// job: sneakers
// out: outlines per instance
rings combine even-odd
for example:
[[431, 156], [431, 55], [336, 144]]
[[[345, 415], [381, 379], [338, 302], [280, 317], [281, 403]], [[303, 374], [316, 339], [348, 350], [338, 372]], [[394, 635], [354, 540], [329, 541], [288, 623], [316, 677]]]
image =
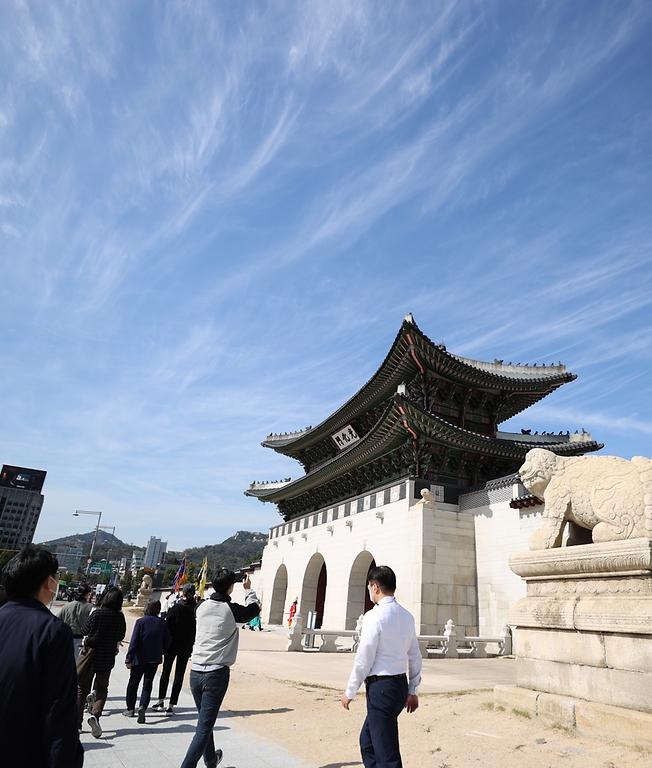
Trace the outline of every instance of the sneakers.
[[165, 716], [172, 716], [174, 713], [173, 707], [171, 706], [165, 710]]
[[146, 722], [145, 717], [145, 707], [140, 707], [138, 710], [138, 714], [137, 721], [139, 724], [143, 724]]
[[92, 715], [88, 718], [87, 722], [91, 729], [91, 732], [94, 738], [100, 738], [102, 735], [102, 729], [98, 719], [95, 715]]
[[151, 709], [155, 711], [163, 711], [165, 707], [164, 702], [158, 701], [158, 702], [153, 705], [152, 705]]
[[86, 698], [86, 709], [89, 714], [91, 713], [92, 709], [93, 706], [96, 700], [95, 692], [93, 690]]
[[133, 717], [135, 716], [135, 712], [134, 709], [127, 709], [121, 714], [126, 717]]
[[215, 753], [215, 762], [214, 762], [207, 768], [216, 768], [222, 760], [223, 756], [223, 752], [221, 749], [217, 749]]

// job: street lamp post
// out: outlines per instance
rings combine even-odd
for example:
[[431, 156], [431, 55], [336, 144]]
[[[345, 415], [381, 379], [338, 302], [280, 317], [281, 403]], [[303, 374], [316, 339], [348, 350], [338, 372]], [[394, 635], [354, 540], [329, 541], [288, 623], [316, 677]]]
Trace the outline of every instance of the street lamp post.
[[[98, 519], [97, 524], [95, 528], [95, 532], [89, 555], [89, 558], [92, 562], [92, 557], [94, 550], [100, 526], [102, 512], [80, 510], [76, 510], [73, 514], [73, 516], [86, 515], [97, 515]], [[86, 570], [86, 576], [88, 576], [89, 569], [90, 567], [90, 563], [87, 563]]]

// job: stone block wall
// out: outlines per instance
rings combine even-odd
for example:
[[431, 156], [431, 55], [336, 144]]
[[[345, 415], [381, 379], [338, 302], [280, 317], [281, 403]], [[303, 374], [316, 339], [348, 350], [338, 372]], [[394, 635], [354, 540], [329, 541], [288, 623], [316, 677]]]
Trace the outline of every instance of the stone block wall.
[[509, 555], [528, 549], [529, 536], [540, 527], [544, 506], [520, 510], [511, 508], [508, 502], [521, 491], [513, 487], [513, 482], [507, 482], [501, 486], [460, 496], [460, 510], [473, 516], [475, 529], [475, 549], [477, 568], [477, 588], [479, 631], [481, 635], [499, 635], [507, 619], [510, 605], [525, 596], [525, 583], [509, 568]]
[[459, 513], [456, 505], [437, 504], [435, 510], [416, 503], [423, 510], [422, 523], [423, 535], [421, 601], [422, 606], [420, 634], [443, 634], [446, 622], [450, 619], [459, 627], [460, 634], [477, 634], [477, 580], [475, 554], [475, 534], [473, 516]]

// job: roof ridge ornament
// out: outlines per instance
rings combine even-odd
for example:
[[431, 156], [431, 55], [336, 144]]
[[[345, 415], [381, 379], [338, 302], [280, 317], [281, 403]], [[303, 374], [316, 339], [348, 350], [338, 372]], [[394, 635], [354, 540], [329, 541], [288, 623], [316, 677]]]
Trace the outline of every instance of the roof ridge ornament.
[[412, 313], [410, 312], [404, 317], [404, 321], [413, 325], [416, 325], [414, 318]]

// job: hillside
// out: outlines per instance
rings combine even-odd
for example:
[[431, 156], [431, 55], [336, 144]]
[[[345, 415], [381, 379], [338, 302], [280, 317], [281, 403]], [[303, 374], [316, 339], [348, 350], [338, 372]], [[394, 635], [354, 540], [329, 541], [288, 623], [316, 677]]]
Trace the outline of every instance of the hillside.
[[[212, 570], [218, 567], [224, 567], [236, 570], [247, 563], [260, 559], [264, 547], [267, 541], [267, 535], [259, 532], [239, 531], [221, 543], [186, 549], [179, 552], [169, 551], [166, 556], [166, 561], [173, 563], [180, 561], [185, 550], [189, 563], [201, 564], [206, 556]], [[131, 558], [133, 551], [137, 549], [144, 550], [145, 546], [125, 543], [110, 533], [99, 531], [94, 552], [94, 559], [108, 558], [114, 561], [123, 557]], [[54, 552], [63, 547], [74, 546], [82, 546], [84, 555], [89, 554], [95, 531], [82, 534], [77, 534], [39, 543], [39, 546]]]
[[[99, 530], [93, 556], [96, 561], [105, 558], [115, 560], [125, 557], [131, 558], [133, 551], [145, 548], [134, 544], [129, 544], [122, 541], [110, 533]], [[82, 546], [85, 557], [89, 554], [95, 531], [86, 533], [70, 535], [53, 540], [38, 543], [38, 545], [54, 553], [62, 547], [69, 547]]]
[[[216, 544], [193, 548], [185, 550], [188, 561], [200, 565], [203, 561], [204, 557], [208, 557], [208, 562], [211, 570], [221, 567], [236, 570], [246, 564], [260, 559], [267, 540], [267, 534], [256, 532], [239, 531], [220, 544]], [[183, 557], [183, 552], [174, 554]]]

